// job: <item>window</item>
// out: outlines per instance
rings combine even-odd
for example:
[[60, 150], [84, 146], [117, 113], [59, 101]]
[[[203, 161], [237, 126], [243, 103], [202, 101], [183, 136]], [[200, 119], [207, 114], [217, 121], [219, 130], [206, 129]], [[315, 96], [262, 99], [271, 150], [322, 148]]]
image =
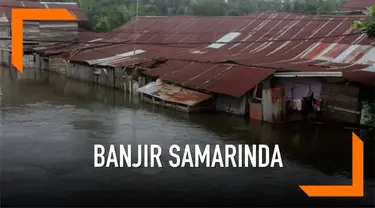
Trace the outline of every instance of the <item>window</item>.
[[261, 102], [262, 100], [263, 86], [261, 83], [257, 85], [252, 92], [251, 96], [249, 97], [251, 97], [253, 102]]

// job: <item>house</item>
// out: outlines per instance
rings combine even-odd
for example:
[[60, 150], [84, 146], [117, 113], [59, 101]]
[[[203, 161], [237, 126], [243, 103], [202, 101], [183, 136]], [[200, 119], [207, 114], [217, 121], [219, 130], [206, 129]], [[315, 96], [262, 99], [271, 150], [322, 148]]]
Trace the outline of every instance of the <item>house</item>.
[[78, 21], [24, 21], [24, 49], [25, 51], [24, 62], [25, 67], [32, 66], [35, 59], [34, 55], [32, 53], [32, 48], [38, 45], [44, 45], [53, 44], [60, 41], [66, 41], [75, 39], [78, 34], [78, 22], [86, 20], [86, 17], [75, 2], [33, 2], [13, 0], [2, 0], [0, 3], [0, 37], [9, 39], [8, 41], [3, 39], [0, 44], [1, 48], [0, 61], [3, 63], [9, 64], [9, 50], [11, 46], [10, 42], [11, 34], [11, 10], [14, 8], [39, 8], [37, 9], [46, 8], [66, 8], [76, 17]]
[[[354, 80], [352, 75], [368, 72], [367, 84], [374, 83], [374, 70], [370, 67], [374, 63], [373, 44], [365, 35], [356, 34], [351, 27], [351, 23], [359, 18], [358, 16], [326, 16], [302, 15], [279, 13], [262, 13], [245, 17], [232, 17], [228, 18], [214, 17], [205, 18], [187, 17], [161, 17], [150, 19], [150, 25], [144, 24], [141, 30], [148, 31], [137, 38], [146, 41], [197, 42], [196, 40], [211, 42], [221, 42], [204, 45], [190, 45], [191, 50], [183, 54], [179, 53], [172, 57], [168, 57], [167, 65], [172, 60], [179, 60], [217, 63], [230, 62], [245, 66], [250, 66], [254, 68], [269, 68], [277, 70], [270, 86], [285, 88], [287, 97], [291, 88], [298, 89], [294, 94], [300, 96], [289, 99], [300, 99], [304, 96], [305, 92], [310, 90], [315, 91], [315, 95], [320, 97], [322, 85], [331, 79], [336, 84], [346, 86], [347, 81], [363, 83], [364, 79]], [[174, 33], [173, 29], [168, 34], [167, 29], [174, 28], [173, 24], [184, 25], [178, 28], [179, 33]], [[134, 22], [119, 28], [119, 31], [127, 32]], [[164, 65], [160, 65], [149, 72], [163, 70]], [[204, 29], [208, 25], [207, 31], [215, 29], [215, 33], [206, 33]], [[344, 109], [342, 104], [338, 104], [334, 109]], [[288, 41], [290, 39], [305, 39], [311, 38], [310, 40]], [[161, 26], [166, 20], [172, 25]], [[170, 80], [174, 83], [180, 84], [180, 80]], [[258, 92], [256, 98], [260, 98], [263, 93]], [[230, 98], [224, 98], [225, 102], [230, 103]], [[188, 67], [192, 75], [194, 67]], [[183, 74], [182, 77], [189, 77], [191, 74]], [[249, 43], [230, 43], [239, 41], [247, 42]], [[146, 23], [147, 17], [140, 21]], [[334, 38], [324, 38], [330, 35]], [[354, 111], [355, 107], [347, 110]], [[176, 66], [176, 70], [182, 67]], [[331, 115], [339, 115], [332, 112]], [[352, 123], [355, 119], [349, 119]], [[255, 106], [260, 106], [256, 102]], [[160, 78], [164, 79], [162, 74]], [[173, 76], [177, 76], [175, 72]], [[330, 96], [326, 96], [327, 100]]]
[[274, 73], [274, 70], [270, 69], [253, 68], [249, 67], [239, 66], [232, 64], [218, 64], [194, 62], [175, 60], [168, 60], [167, 62], [155, 68], [150, 67], [150, 68], [142, 70], [141, 74], [147, 77], [147, 81], [151, 76], [154, 80], [159, 78], [165, 82], [172, 83], [185, 88], [213, 95], [215, 104], [214, 105], [216, 110], [244, 116], [249, 112], [249, 105], [248, 100], [252, 99], [250, 92], [258, 84], [264, 81]]
[[[137, 83], [140, 88], [161, 78], [165, 84], [174, 85], [189, 90], [211, 95], [216, 110], [270, 122], [282, 122], [293, 119], [301, 119], [298, 104], [308, 94], [313, 92], [315, 98], [327, 104], [327, 108], [323, 107], [322, 117], [329, 119], [336, 119], [351, 123], [357, 123], [361, 121], [363, 104], [360, 97], [366, 89], [373, 89], [375, 74], [374, 43], [366, 38], [365, 34], [359, 34], [351, 27], [352, 22], [364, 16], [358, 15], [325, 15], [321, 16], [284, 13], [270, 13], [266, 12], [244, 16], [220, 17], [140, 17], [120, 27], [100, 40], [115, 43], [98, 45], [93, 38], [88, 44], [82, 44], [79, 49], [68, 50], [70, 55], [64, 58], [69, 62], [69, 76], [103, 85], [134, 91], [126, 82]], [[131, 44], [135, 40], [144, 44]], [[154, 44], [162, 42], [171, 44]], [[116, 83], [124, 83], [118, 87]], [[342, 102], [343, 98], [349, 102]]]

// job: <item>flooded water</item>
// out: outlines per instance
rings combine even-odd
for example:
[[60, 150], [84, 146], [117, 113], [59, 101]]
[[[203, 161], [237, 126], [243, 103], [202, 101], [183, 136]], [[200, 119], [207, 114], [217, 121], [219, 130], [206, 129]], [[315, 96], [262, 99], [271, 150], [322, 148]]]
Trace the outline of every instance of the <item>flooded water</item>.
[[[1, 68], [1, 138], [0, 142], [1, 170], [1, 206], [157, 206], [319, 206], [374, 206], [374, 140], [371, 133], [357, 132], [365, 142], [365, 197], [348, 199], [310, 199], [299, 189], [298, 185], [320, 184], [325, 185], [351, 185], [351, 130], [341, 127], [307, 124], [287, 124], [273, 125], [250, 122], [238, 117], [225, 114], [210, 114], [188, 115], [140, 103], [139, 97], [130, 97], [121, 92], [71, 80], [55, 74], [27, 71], [23, 80], [6, 68]], [[159, 144], [166, 148], [172, 144], [259, 144], [280, 144], [284, 168], [168, 168], [93, 168], [93, 144]], [[165, 161], [170, 159], [162, 157]]]

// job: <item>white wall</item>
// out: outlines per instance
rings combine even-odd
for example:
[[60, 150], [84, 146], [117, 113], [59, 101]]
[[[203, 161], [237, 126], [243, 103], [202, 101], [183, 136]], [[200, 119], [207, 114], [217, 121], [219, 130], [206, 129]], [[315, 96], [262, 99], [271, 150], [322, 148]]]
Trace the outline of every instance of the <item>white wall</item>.
[[320, 98], [322, 83], [322, 81], [318, 79], [308, 78], [276, 78], [274, 84], [276, 89], [277, 88], [284, 88], [285, 90], [285, 99], [287, 100], [291, 100], [302, 99], [309, 91], [310, 87], [314, 94], [315, 99], [316, 98]]

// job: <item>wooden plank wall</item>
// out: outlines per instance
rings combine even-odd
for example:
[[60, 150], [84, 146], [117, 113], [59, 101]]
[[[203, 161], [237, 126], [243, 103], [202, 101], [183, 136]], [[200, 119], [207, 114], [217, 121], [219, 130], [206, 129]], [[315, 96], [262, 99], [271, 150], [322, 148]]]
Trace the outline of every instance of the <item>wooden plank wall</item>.
[[[40, 31], [39, 30], [39, 22], [37, 21], [24, 21], [23, 23], [24, 29], [23, 34], [24, 32], [24, 39], [30, 39], [34, 40], [38, 38], [39, 36]], [[26, 40], [25, 42], [27, 42]]]
[[50, 57], [49, 60], [49, 70], [57, 72], [61, 74], [66, 74], [66, 69], [68, 64], [66, 62], [63, 58], [57, 57]]
[[[67, 41], [75, 39], [78, 35], [78, 26], [77, 22], [68, 21], [41, 21], [39, 25], [39, 38], [43, 40], [48, 40], [53, 41], [51, 40], [62, 41]], [[52, 43], [42, 43], [43, 45], [50, 44]]]
[[[0, 17], [0, 37], [3, 38], [10, 38], [10, 26], [8, 21], [2, 17]], [[0, 51], [1, 49], [5, 50], [8, 49], [11, 42], [10, 40], [0, 40]]]
[[354, 85], [348, 85], [336, 83], [325, 83], [322, 87], [321, 97], [323, 101], [323, 115], [322, 113], [323, 118], [346, 122], [354, 124], [358, 124], [360, 117], [359, 92], [359, 87]]

